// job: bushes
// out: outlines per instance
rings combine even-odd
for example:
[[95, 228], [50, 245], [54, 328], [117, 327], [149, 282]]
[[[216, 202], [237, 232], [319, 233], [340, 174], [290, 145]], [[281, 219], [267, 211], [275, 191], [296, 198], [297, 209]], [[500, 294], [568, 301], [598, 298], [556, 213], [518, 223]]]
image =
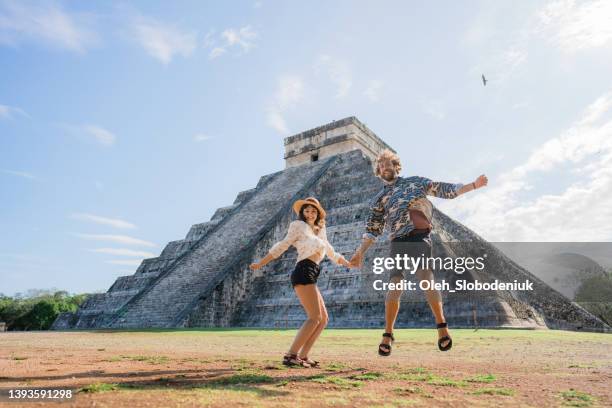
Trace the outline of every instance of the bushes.
[[33, 296], [27, 297], [17, 296], [13, 298], [0, 294], [0, 321], [6, 322], [7, 326], [7, 330], [48, 330], [59, 314], [63, 312], [74, 312], [87, 296], [87, 294], [71, 295], [64, 291], [58, 291], [54, 293], [39, 292]]

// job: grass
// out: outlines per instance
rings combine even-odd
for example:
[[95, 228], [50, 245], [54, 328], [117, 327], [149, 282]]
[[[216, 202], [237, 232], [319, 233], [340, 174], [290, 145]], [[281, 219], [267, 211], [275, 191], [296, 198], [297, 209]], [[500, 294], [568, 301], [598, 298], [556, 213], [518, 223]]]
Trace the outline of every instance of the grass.
[[276, 380], [274, 378], [264, 374], [254, 372], [252, 373], [244, 373], [236, 374], [229, 376], [218, 378], [213, 380], [208, 384], [221, 385], [228, 385], [251, 384], [257, 384], [272, 383]]
[[471, 393], [474, 395], [494, 395], [509, 396], [513, 396], [514, 394], [514, 390], [506, 388], [481, 388]]
[[491, 374], [482, 374], [484, 375], [479, 375], [468, 378], [465, 380], [466, 382], [479, 383], [490, 383], [496, 380], [495, 376]]
[[567, 406], [576, 407], [589, 407], [595, 402], [595, 398], [587, 393], [582, 392], [572, 389], [560, 393], [563, 400], [563, 405]]
[[311, 378], [310, 381], [323, 384], [331, 384], [339, 388], [347, 389], [354, 388], [358, 388], [363, 386], [363, 381], [349, 379], [341, 377], [333, 376], [324, 376], [320, 375]]
[[425, 398], [434, 398], [433, 395], [427, 392], [421, 388], [419, 387], [403, 387], [401, 388], [396, 388], [395, 387], [394, 392], [401, 394], [417, 394]]
[[164, 364], [169, 362], [171, 360], [167, 357], [163, 356], [142, 356], [144, 355], [128, 356], [123, 355], [119, 356], [113, 356], [108, 358], [102, 361], [109, 362], [132, 361], [146, 362], [150, 364]]
[[366, 372], [368, 373], [364, 373], [356, 375], [351, 376], [350, 378], [354, 380], [367, 381], [380, 379], [384, 377], [384, 374], [377, 372]]
[[79, 389], [77, 392], [90, 393], [96, 393], [114, 391], [120, 388], [117, 384], [103, 383], [94, 383]]
[[[406, 404], [466, 405], [499, 401], [501, 405], [517, 406], [531, 402], [536, 395], [542, 406], [571, 406], [586, 407], [608, 403], [605, 382], [590, 382], [587, 375], [576, 375], [580, 369], [595, 367], [604, 374], [609, 374], [607, 354], [591, 352], [612, 347], [612, 338], [609, 334], [544, 330], [468, 330], [451, 328], [457, 350], [440, 354], [435, 346], [436, 329], [397, 329], [398, 345], [390, 359], [378, 358], [375, 347], [380, 342], [380, 330], [360, 329], [327, 329], [313, 351], [313, 358], [323, 362], [320, 370], [288, 369], [280, 364], [280, 357], [295, 335], [295, 330], [225, 329], [147, 330], [116, 331], [111, 334], [82, 331], [78, 333], [44, 332], [22, 334], [16, 343], [0, 350], [0, 360], [15, 367], [15, 373], [1, 379], [49, 378], [48, 382], [56, 383], [77, 371], [81, 360], [94, 366], [104, 359], [118, 363], [105, 363], [84, 377], [77, 377], [82, 391], [94, 393], [90, 398], [101, 405], [126, 406], [134, 396], [151, 405], [182, 406], [200, 405], [259, 406], [304, 406], [329, 403], [344, 406], [364, 407]], [[549, 374], [560, 375], [569, 382], [565, 389], [550, 385], [558, 378]], [[527, 386], [532, 374], [537, 376], [544, 390]], [[18, 356], [29, 356], [28, 361], [11, 361]], [[444, 371], [452, 359], [452, 372]], [[505, 378], [517, 381], [506, 384]], [[591, 395], [575, 390], [588, 390]], [[129, 388], [130, 396], [123, 394]]]

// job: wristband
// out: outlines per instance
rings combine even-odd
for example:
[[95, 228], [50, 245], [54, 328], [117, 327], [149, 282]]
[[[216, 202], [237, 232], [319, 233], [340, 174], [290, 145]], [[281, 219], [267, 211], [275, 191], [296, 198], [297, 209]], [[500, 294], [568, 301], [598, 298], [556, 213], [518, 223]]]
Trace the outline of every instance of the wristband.
[[473, 185], [473, 190], [476, 190], [477, 188], [474, 182], [470, 183]]

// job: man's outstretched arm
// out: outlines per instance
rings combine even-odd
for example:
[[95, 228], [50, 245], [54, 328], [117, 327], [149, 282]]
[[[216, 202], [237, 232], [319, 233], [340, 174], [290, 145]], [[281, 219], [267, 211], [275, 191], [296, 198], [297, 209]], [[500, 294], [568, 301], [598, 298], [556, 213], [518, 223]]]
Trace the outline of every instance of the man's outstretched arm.
[[435, 182], [423, 177], [422, 179], [425, 184], [426, 192], [427, 194], [441, 198], [452, 199], [462, 194], [469, 192], [487, 185], [489, 179], [484, 175], [480, 175], [476, 180], [467, 184], [457, 184], [441, 182]]
[[483, 174], [478, 177], [474, 182], [467, 184], [463, 185], [457, 192], [457, 196], [479, 188], [486, 186], [488, 183], [488, 178]]

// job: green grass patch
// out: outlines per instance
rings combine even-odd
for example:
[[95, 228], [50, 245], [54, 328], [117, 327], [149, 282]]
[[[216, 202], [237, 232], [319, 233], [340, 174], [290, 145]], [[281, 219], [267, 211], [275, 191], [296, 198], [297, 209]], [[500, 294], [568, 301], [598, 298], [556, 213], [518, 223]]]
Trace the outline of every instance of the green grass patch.
[[427, 392], [421, 388], [419, 387], [414, 386], [412, 387], [399, 387], [394, 389], [393, 391], [400, 394], [416, 394], [426, 398], [433, 398], [433, 395]]
[[384, 373], [374, 372], [368, 372], [360, 374], [351, 376], [350, 378], [354, 380], [367, 381], [376, 380], [380, 379], [384, 377]]
[[341, 377], [333, 376], [319, 376], [311, 377], [310, 381], [319, 383], [324, 384], [331, 384], [339, 388], [347, 389], [354, 388], [358, 388], [362, 386], [363, 382], [358, 380], [354, 380]]
[[218, 378], [211, 381], [210, 380], [210, 384], [221, 385], [227, 385], [250, 384], [258, 384], [271, 383], [275, 381], [273, 377], [263, 374], [253, 372], [255, 373], [242, 373], [229, 376], [225, 377]]
[[434, 376], [427, 381], [428, 384], [439, 386], [459, 387], [463, 387], [468, 385], [467, 382], [460, 380], [455, 380], [448, 378], [443, 377], [439, 377], [434, 375]]
[[326, 365], [325, 369], [329, 371], [337, 371], [348, 370], [352, 369], [351, 367], [343, 363], [335, 362], [333, 362]]
[[514, 395], [514, 390], [509, 389], [505, 388], [498, 388], [492, 387], [490, 388], [481, 388], [471, 393], [474, 395], [495, 395], [510, 396]]
[[163, 356], [145, 356], [140, 355], [136, 356], [122, 356], [124, 359], [132, 361], [137, 361], [146, 362], [152, 364], [161, 364], [169, 362], [170, 358]]
[[563, 405], [567, 406], [576, 407], [589, 407], [595, 402], [595, 398], [587, 393], [582, 392], [572, 389], [559, 393], [563, 399]]
[[108, 358], [102, 361], [109, 362], [132, 361], [146, 362], [150, 364], [162, 364], [167, 363], [171, 360], [167, 357], [163, 356], [144, 356], [140, 355], [134, 356], [128, 356], [122, 355], [120, 356], [113, 356]]
[[490, 383], [496, 380], [496, 377], [492, 374], [486, 374], [482, 375], [479, 375], [468, 378], [464, 381], [470, 382], [477, 383]]
[[117, 384], [105, 383], [94, 383], [81, 388], [76, 392], [89, 393], [94, 393], [114, 391], [118, 389], [119, 388]]

